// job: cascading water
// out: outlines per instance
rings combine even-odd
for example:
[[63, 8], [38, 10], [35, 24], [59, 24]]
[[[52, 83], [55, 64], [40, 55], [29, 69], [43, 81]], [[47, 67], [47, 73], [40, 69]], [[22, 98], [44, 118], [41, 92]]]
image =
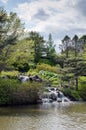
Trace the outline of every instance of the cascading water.
[[18, 79], [22, 82], [24, 82], [29, 80], [29, 77], [28, 76], [20, 75], [19, 75]]
[[70, 100], [66, 97], [65, 97], [63, 93], [56, 88], [47, 87], [46, 90], [47, 91], [43, 93], [42, 97], [42, 101], [43, 103], [48, 102], [48, 103], [55, 102], [69, 102]]
[[[46, 103], [59, 102], [69, 102], [70, 100], [66, 97], [64, 95], [61, 91], [58, 90], [58, 88], [53, 87], [55, 88], [50, 87], [46, 87], [46, 89], [42, 96], [41, 95], [42, 103]], [[22, 82], [25, 82], [29, 80], [38, 81], [42, 82], [41, 81], [43, 80], [38, 77], [39, 76], [30, 77], [22, 75], [19, 75], [18, 79]]]

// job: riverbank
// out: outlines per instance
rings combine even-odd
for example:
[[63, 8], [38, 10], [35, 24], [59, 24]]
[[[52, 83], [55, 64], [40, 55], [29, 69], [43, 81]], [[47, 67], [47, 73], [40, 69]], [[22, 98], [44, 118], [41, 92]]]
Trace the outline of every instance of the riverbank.
[[35, 104], [39, 103], [37, 102], [39, 99], [39, 97], [42, 91], [43, 84], [36, 82], [28, 82], [30, 81], [23, 83], [18, 80], [10, 79], [0, 79], [0, 105], [3, 105], [1, 106], [6, 105], [4, 106], [9, 105], [26, 105], [31, 104]]
[[[52, 87], [54, 88], [50, 87], [49, 86], [49, 90], [47, 86], [46, 88], [45, 85], [43, 82], [30, 81], [24, 82], [23, 83], [18, 80], [18, 79], [0, 78], [0, 106], [8, 106], [23, 105], [36, 104], [40, 103], [47, 101], [51, 103], [51, 102], [55, 101], [62, 102], [63, 98], [65, 102], [68, 102], [68, 99], [72, 101], [83, 101], [83, 99], [78, 92], [74, 90], [66, 89], [58, 90], [58, 88]], [[46, 100], [47, 99], [49, 100]]]

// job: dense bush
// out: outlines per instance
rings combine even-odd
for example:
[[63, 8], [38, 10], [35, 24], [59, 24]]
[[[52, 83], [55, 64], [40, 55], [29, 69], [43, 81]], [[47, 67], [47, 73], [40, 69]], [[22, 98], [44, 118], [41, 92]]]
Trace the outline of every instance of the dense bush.
[[80, 78], [79, 76], [79, 93], [81, 97], [85, 102], [86, 100], [86, 77], [85, 76], [81, 76]]
[[39, 62], [42, 64], [46, 64], [51, 65], [51, 63], [49, 59], [41, 59]]
[[55, 86], [60, 85], [60, 80], [58, 74], [54, 72], [49, 71], [45, 70], [47, 71], [43, 70], [38, 71], [37, 69], [32, 70], [31, 68], [26, 74], [26, 75], [30, 76], [28, 75], [32, 76], [37, 75], [42, 79], [45, 81], [49, 82], [49, 84], [52, 84], [50, 85]]
[[14, 68], [19, 71], [22, 72], [27, 72], [30, 68], [29, 64], [25, 62], [24, 62], [20, 61], [22, 62], [17, 63], [19, 62], [13, 63]]
[[53, 67], [53, 66], [47, 64], [41, 63], [42, 64], [37, 64], [36, 68], [37, 68], [39, 72], [41, 70], [48, 71], [52, 72], [57, 73], [58, 69], [57, 67]]
[[48, 81], [52, 86], [56, 86], [60, 84], [60, 80], [58, 76], [59, 75], [53, 72], [47, 71], [40, 70], [42, 71], [39, 71], [39, 76], [43, 79]]
[[36, 71], [38, 70], [34, 69], [31, 69], [25, 74], [29, 76], [30, 74], [32, 76], [37, 75], [40, 73]]
[[69, 88], [65, 88], [61, 91], [63, 91], [64, 95], [71, 99], [73, 101], [77, 101], [81, 100], [81, 98], [78, 91], [74, 90], [72, 90]]
[[43, 88], [42, 84], [35, 82], [31, 82], [21, 83], [17, 80], [4, 79], [0, 79], [0, 105], [15, 105], [30, 104], [36, 104], [39, 99], [40, 94], [42, 90], [42, 86]]
[[19, 73], [18, 71], [2, 71], [0, 75], [0, 77], [4, 77], [2, 78], [7, 77], [11, 79], [14, 79], [18, 77]]

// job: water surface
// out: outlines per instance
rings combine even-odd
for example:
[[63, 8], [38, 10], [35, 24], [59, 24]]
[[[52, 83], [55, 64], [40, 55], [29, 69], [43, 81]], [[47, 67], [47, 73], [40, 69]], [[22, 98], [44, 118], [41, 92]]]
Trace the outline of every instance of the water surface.
[[54, 103], [48, 104], [50, 103], [47, 103], [36, 106], [31, 106], [13, 107], [0, 107], [0, 130], [86, 130], [86, 103]]

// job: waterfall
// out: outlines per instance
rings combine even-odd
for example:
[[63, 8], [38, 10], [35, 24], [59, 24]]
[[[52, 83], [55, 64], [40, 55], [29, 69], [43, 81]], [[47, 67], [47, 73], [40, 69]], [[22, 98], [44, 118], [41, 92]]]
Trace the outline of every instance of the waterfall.
[[64, 96], [63, 92], [62, 92], [56, 88], [48, 87], [47, 87], [45, 92], [43, 93], [42, 98], [42, 102], [44, 103], [49, 102], [47, 103], [56, 102], [69, 102], [70, 100], [66, 97]]
[[29, 77], [28, 76], [20, 75], [19, 74], [18, 78], [21, 82], [25, 82], [29, 80]]

